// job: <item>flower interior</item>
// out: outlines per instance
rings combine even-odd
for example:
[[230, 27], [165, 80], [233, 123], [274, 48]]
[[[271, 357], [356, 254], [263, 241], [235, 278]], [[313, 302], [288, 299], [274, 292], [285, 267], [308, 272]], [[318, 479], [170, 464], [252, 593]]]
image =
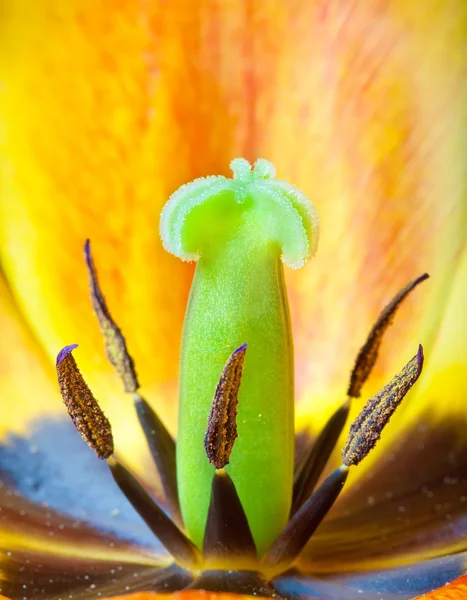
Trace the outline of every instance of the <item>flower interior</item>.
[[63, 400], [78, 432], [100, 459], [106, 460], [116, 484], [173, 559], [173, 566], [167, 576], [176, 589], [189, 588], [275, 596], [274, 579], [291, 568], [344, 487], [350, 468], [358, 465], [374, 447], [391, 416], [420, 375], [423, 364], [422, 346], [395, 377], [368, 401], [351, 426], [342, 453], [342, 465], [324, 478], [325, 467], [347, 422], [352, 398], [359, 397], [376, 361], [382, 338], [402, 302], [428, 275], [422, 275], [402, 288], [378, 317], [355, 361], [345, 401], [333, 414], [322, 431], [295, 462], [293, 345], [282, 263], [299, 269], [316, 250], [319, 228], [315, 207], [299, 189], [275, 177], [274, 166], [260, 158], [253, 167], [244, 158], [232, 161], [233, 178], [203, 177], [181, 187], [170, 199], [162, 212], [160, 229], [164, 247], [183, 260], [198, 260], [186, 314], [181, 348], [179, 428], [176, 442], [141, 393], [137, 374], [123, 334], [112, 317], [100, 287], [89, 240], [85, 243], [85, 257], [89, 275], [92, 304], [104, 338], [107, 356], [121, 378], [125, 392], [132, 395], [137, 415], [162, 483], [162, 498], [157, 500], [115, 456], [111, 426], [81, 374], [72, 353], [77, 344], [64, 347], [57, 356], [57, 374]]

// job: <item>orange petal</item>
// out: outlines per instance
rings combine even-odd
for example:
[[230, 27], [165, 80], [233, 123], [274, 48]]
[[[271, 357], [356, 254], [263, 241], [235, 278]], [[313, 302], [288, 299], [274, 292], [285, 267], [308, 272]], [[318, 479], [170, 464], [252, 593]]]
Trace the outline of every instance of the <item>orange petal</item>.
[[445, 584], [447, 585], [430, 593], [419, 596], [416, 600], [464, 600], [467, 596], [467, 575], [465, 575], [460, 577], [451, 583]]
[[57, 394], [57, 387], [52, 384], [53, 367], [25, 323], [5, 280], [0, 273], [0, 312], [1, 330], [0, 357], [0, 397], [5, 399], [2, 403], [2, 416], [0, 420], [0, 437], [9, 431], [19, 434], [27, 433], [32, 418], [40, 411], [42, 418], [50, 417], [62, 414], [63, 408], [60, 401], [53, 403], [49, 400]]

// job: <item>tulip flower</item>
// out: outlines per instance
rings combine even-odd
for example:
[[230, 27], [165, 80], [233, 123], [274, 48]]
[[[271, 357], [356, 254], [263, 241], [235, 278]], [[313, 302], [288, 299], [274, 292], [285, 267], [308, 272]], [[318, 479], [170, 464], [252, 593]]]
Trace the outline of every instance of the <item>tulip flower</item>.
[[[229, 175], [229, 162], [240, 155], [253, 162], [262, 156], [275, 165], [278, 178], [299, 188], [314, 203], [321, 223], [319, 251], [302, 269], [285, 271], [294, 348], [295, 450], [299, 474], [309, 455], [322, 462], [317, 490], [340, 468], [350, 425], [414, 355], [420, 342], [424, 350], [424, 370], [381, 434], [381, 440], [358, 465], [349, 466], [345, 484], [309, 541], [284, 570], [274, 565], [265, 575], [265, 588], [218, 568], [198, 586], [216, 593], [270, 593], [270, 584], [282, 598], [400, 598], [459, 599], [466, 595], [467, 535], [466, 318], [466, 53], [467, 17], [463, 1], [313, 2], [102, 2], [92, 6], [79, 0], [9, 1], [0, 16], [0, 211], [1, 303], [0, 594], [13, 599], [122, 597], [143, 600], [171, 593], [182, 598], [202, 595], [195, 589], [178, 592], [196, 581], [202, 561], [198, 525], [167, 500], [172, 481], [153, 465], [148, 414], [158, 413], [157, 425], [169, 441], [177, 436], [180, 343], [194, 268], [164, 251], [158, 232], [160, 213], [168, 198], [182, 185], [203, 176]], [[60, 399], [53, 362], [61, 348], [78, 343], [73, 355], [88, 386], [112, 428], [112, 458], [101, 462], [78, 436]], [[82, 245], [89, 238], [105, 304], [125, 339], [142, 388], [131, 401], [104, 355], [101, 334], [92, 311]], [[323, 436], [347, 409], [348, 377], [376, 319], [399, 290], [425, 272], [431, 275], [404, 300], [382, 340], [377, 359], [359, 396], [351, 399], [348, 418], [331, 454]], [[175, 568], [171, 554], [146, 525], [134, 495], [164, 507], [184, 549], [193, 548], [192, 564], [180, 557]], [[282, 499], [278, 518], [266, 532], [258, 520], [250, 534], [265, 555], [290, 522]], [[238, 395], [238, 415], [242, 409], [242, 384], [248, 392], [251, 341], [241, 338], [216, 361], [217, 378], [236, 349], [248, 343]], [[241, 422], [226, 472], [236, 488], [235, 455], [245, 444]], [[222, 472], [216, 476], [218, 496], [232, 487]], [[221, 213], [206, 222], [207, 235], [223, 222]], [[244, 499], [247, 481], [237, 483], [241, 507]], [[190, 480], [181, 467], [182, 484]]]

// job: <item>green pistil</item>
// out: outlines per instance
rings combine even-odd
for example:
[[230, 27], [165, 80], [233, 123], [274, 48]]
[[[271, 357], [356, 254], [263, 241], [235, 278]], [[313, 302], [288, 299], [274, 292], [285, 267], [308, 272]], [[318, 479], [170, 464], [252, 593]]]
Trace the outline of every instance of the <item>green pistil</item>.
[[181, 352], [179, 424], [177, 446], [177, 477], [182, 514], [189, 534], [197, 545], [202, 546], [214, 470], [205, 455], [203, 442], [214, 391], [225, 362], [235, 348], [248, 343], [248, 353], [245, 363], [237, 417], [238, 437], [227, 469], [236, 487], [260, 554], [272, 543], [287, 522], [291, 504], [293, 476], [294, 439], [293, 354], [289, 314], [281, 259], [293, 269], [302, 266], [316, 247], [318, 227], [314, 206], [297, 188], [274, 178], [274, 168], [268, 161], [258, 160], [253, 171], [247, 160], [237, 159], [231, 163], [235, 178], [210, 177], [197, 180], [180, 188], [167, 203], [161, 218], [161, 233], [165, 248], [184, 260], [198, 260], [185, 320]]

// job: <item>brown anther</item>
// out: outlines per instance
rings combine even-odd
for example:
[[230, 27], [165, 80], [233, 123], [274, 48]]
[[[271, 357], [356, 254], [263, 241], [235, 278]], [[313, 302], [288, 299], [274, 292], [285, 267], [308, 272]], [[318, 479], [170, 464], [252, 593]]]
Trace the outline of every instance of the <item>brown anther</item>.
[[423, 366], [423, 349], [420, 345], [417, 353], [395, 377], [373, 397], [368, 400], [360, 414], [351, 426], [346, 444], [342, 452], [342, 458], [345, 465], [358, 465], [368, 454], [380, 437], [381, 433], [395, 411], [407, 393], [419, 377]]
[[85, 255], [91, 293], [92, 306], [97, 317], [104, 340], [106, 353], [109, 360], [116, 369], [123, 382], [124, 386], [125, 392], [132, 393], [138, 389], [139, 385], [134, 365], [133, 359], [128, 352], [125, 339], [121, 331], [114, 321], [109, 311], [98, 282], [97, 273], [92, 258], [90, 245], [90, 241], [86, 239], [85, 246]]
[[110, 424], [83, 378], [71, 353], [77, 346], [76, 344], [64, 347], [57, 356], [56, 366], [60, 390], [69, 414], [78, 432], [100, 459], [106, 459], [112, 454], [114, 449], [113, 438]]
[[362, 387], [370, 374], [377, 358], [379, 349], [384, 335], [392, 321], [397, 310], [405, 299], [419, 284], [427, 279], [429, 275], [425, 273], [414, 280], [401, 289], [398, 293], [383, 310], [371, 330], [365, 343], [359, 351], [354, 367], [352, 371], [348, 391], [348, 396], [355, 398], [360, 397]]
[[205, 451], [210, 462], [218, 469], [222, 469], [229, 461], [230, 456], [237, 434], [236, 420], [238, 400], [238, 392], [240, 387], [247, 344], [243, 344], [232, 353], [225, 365], [216, 388], [209, 416], [207, 429], [204, 441]]

